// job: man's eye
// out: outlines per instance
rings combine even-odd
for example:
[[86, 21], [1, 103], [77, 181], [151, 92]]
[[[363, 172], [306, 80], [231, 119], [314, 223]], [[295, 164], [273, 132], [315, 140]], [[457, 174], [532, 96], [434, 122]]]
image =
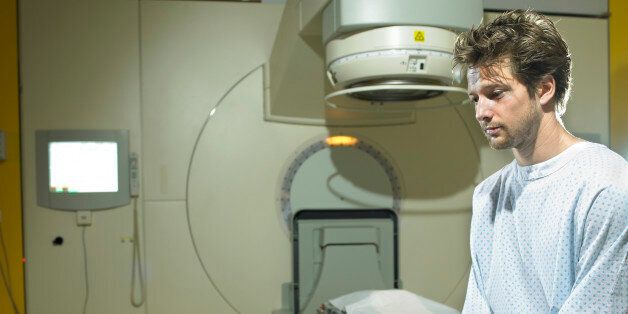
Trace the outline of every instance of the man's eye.
[[499, 90], [497, 90], [493, 91], [490, 95], [490, 98], [493, 99], [498, 99], [502, 97], [503, 95], [503, 91]]
[[478, 100], [478, 97], [469, 97], [469, 101], [474, 104], [477, 104]]

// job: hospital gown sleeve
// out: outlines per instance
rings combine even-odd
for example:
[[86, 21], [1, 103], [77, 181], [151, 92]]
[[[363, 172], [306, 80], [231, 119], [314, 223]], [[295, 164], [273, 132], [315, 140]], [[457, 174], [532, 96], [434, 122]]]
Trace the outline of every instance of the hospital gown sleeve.
[[[600, 192], [589, 209], [583, 226], [584, 230], [578, 258], [575, 267], [575, 281], [570, 294], [560, 309], [560, 313], [590, 312], [603, 313], [628, 313], [628, 272], [626, 268], [626, 260], [628, 252], [628, 192], [624, 189], [609, 187]], [[574, 243], [576, 249], [580, 243]]]
[[470, 275], [463, 309], [462, 313], [491, 313], [490, 307], [487, 302], [481, 289], [483, 290], [478, 282], [475, 274], [477, 270], [475, 262], [470, 271]]

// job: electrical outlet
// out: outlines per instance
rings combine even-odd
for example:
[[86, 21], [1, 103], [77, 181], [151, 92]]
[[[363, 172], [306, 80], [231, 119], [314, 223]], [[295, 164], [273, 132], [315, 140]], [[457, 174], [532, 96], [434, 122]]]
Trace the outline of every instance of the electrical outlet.
[[2, 161], [6, 160], [6, 138], [5, 133], [4, 131], [0, 131], [0, 161]]
[[92, 223], [92, 215], [91, 211], [77, 211], [77, 218], [76, 216], [78, 226], [90, 226]]

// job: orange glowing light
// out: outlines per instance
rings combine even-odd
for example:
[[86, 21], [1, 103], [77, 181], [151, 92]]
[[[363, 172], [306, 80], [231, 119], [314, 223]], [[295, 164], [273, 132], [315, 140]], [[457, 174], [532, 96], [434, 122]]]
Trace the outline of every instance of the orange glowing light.
[[327, 145], [331, 147], [342, 146], [354, 146], [358, 143], [358, 139], [352, 136], [336, 135], [338, 136], [333, 136], [327, 137], [325, 141]]

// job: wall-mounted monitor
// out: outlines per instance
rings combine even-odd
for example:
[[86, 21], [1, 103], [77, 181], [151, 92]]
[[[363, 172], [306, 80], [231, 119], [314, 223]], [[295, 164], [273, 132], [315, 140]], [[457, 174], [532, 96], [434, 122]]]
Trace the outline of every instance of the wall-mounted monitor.
[[41, 130], [36, 132], [36, 161], [38, 205], [47, 208], [75, 211], [108, 209], [122, 206], [130, 203], [129, 182], [129, 130]]

